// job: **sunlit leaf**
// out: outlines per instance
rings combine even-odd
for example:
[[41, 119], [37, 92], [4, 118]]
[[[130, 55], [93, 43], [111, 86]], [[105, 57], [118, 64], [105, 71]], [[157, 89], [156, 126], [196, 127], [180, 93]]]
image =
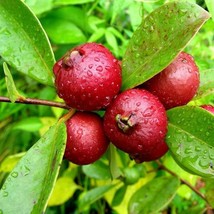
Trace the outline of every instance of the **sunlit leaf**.
[[52, 193], [49, 202], [48, 200], [48, 205], [51, 206], [55, 206], [60, 205], [64, 203], [70, 198], [73, 196], [74, 192], [78, 189], [80, 189], [80, 187], [76, 184], [72, 178], [68, 177], [61, 177], [57, 180]]
[[66, 128], [64, 122], [59, 122], [51, 127], [47, 133], [30, 149], [27, 152], [24, 157], [20, 160], [16, 166], [12, 171], [7, 178], [0, 191], [0, 208], [3, 213], [15, 213], [19, 214], [26, 213], [43, 213], [45, 209], [47, 202], [58, 174], [60, 164], [62, 160], [64, 152], [66, 139]]
[[1, 0], [0, 3], [0, 54], [7, 63], [22, 73], [29, 76], [34, 79], [44, 84], [53, 85], [53, 74], [52, 69], [54, 62], [54, 58], [52, 50], [46, 35], [38, 20], [21, 0], [12, 1], [8, 0]]
[[155, 75], [165, 68], [180, 52], [187, 44], [209, 17], [209, 14], [203, 9], [196, 4], [193, 4], [186, 1], [176, 1], [165, 4], [154, 11], [146, 17], [138, 28], [134, 33], [130, 41], [122, 62], [123, 72], [123, 81], [122, 88], [123, 90], [134, 87], [141, 84]]
[[81, 210], [88, 206], [97, 200], [104, 196], [104, 194], [110, 190], [115, 187], [115, 184], [110, 184], [108, 185], [97, 187], [86, 192], [82, 194], [82, 196], [80, 198], [78, 205], [80, 210]]
[[132, 214], [148, 214], [157, 213], [162, 209], [168, 204], [170, 203], [176, 193], [177, 190], [180, 184], [180, 182], [178, 178], [174, 177], [164, 176], [165, 177], [161, 177], [153, 179], [149, 182], [136, 191], [131, 198], [129, 202], [129, 213]]

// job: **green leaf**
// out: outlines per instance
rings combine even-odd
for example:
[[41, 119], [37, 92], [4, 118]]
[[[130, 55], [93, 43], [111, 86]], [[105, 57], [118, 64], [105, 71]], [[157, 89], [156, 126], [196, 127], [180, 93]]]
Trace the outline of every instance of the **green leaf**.
[[69, 21], [64, 19], [60, 19], [56, 17], [46, 17], [46, 18], [41, 20], [42, 24], [51, 40], [55, 43], [58, 44], [80, 43], [82, 43], [86, 41], [86, 38], [82, 31], [74, 24], [73, 23]]
[[13, 80], [13, 78], [9, 69], [6, 63], [3, 63], [3, 67], [5, 75], [6, 85], [7, 86], [8, 94], [10, 101], [14, 103], [17, 99], [23, 99], [25, 98], [21, 95], [19, 93], [16, 88], [15, 84]]
[[214, 89], [214, 69], [210, 69], [206, 70], [200, 71], [200, 86], [197, 92], [197, 94], [193, 99], [191, 102], [196, 103], [200, 102], [203, 103], [208, 103], [210, 99], [212, 101], [213, 101]]
[[209, 17], [209, 14], [202, 8], [195, 4], [189, 3], [186, 1], [176, 1], [165, 4], [154, 11], [144, 19], [139, 27], [134, 33], [130, 41], [123, 59], [122, 65], [123, 69], [123, 83], [122, 88], [123, 90], [134, 87], [141, 84], [163, 70], [166, 66], [170, 64], [173, 60], [187, 44], [203, 24]]
[[156, 213], [162, 209], [170, 203], [176, 193], [177, 190], [180, 184], [180, 182], [178, 178], [169, 176], [162, 176], [164, 177], [160, 177], [153, 179], [149, 182], [136, 191], [132, 196], [129, 202], [128, 208], [129, 210], [129, 214], [151, 214]]
[[78, 189], [80, 189], [80, 187], [74, 182], [72, 178], [68, 177], [60, 177], [56, 182], [56, 184], [51, 195], [49, 202], [48, 201], [48, 206], [56, 206], [64, 204], [67, 200], [73, 196], [74, 192]]
[[35, 117], [27, 117], [29, 118], [25, 118], [14, 124], [13, 129], [15, 129], [31, 132], [40, 131], [38, 130], [42, 127], [42, 123], [40, 119], [41, 118]]
[[109, 163], [109, 167], [112, 179], [115, 179], [120, 177], [121, 175], [122, 177], [122, 173], [119, 167], [118, 166], [116, 158], [116, 147], [112, 144], [110, 143], [108, 151]]
[[213, 20], [214, 22], [214, 7], [213, 0], [205, 0], [206, 5], [210, 13]]
[[44, 84], [52, 86], [53, 84], [53, 75], [52, 68], [54, 64], [54, 58], [53, 53], [51, 47], [44, 30], [38, 20], [21, 0], [12, 1], [8, 0], [2, 0], [0, 3], [0, 45], [0, 54], [4, 59], [7, 63], [22, 73]]
[[115, 193], [114, 197], [112, 201], [112, 206], [116, 206], [120, 205], [124, 198], [126, 193], [127, 187], [127, 185], [124, 185], [120, 187]]
[[52, 126], [49, 130], [32, 148], [28, 150], [25, 156], [21, 159], [13, 170], [7, 178], [0, 191], [0, 206], [2, 213], [18, 213], [16, 214], [30, 213], [35, 214], [39, 213], [43, 213], [46, 207], [47, 203], [49, 197], [56, 180], [61, 162], [63, 157], [65, 147], [66, 139], [66, 128], [64, 122], [59, 122]]
[[53, 3], [58, 6], [59, 5], [68, 5], [79, 4], [83, 4], [93, 2], [96, 0], [54, 0]]
[[52, 6], [52, 1], [54, 0], [35, 0], [37, 1], [33, 0], [24, 0], [25, 4], [27, 4], [36, 15], [41, 14], [50, 10], [51, 10], [53, 5]]
[[14, 155], [10, 155], [5, 158], [4, 159], [1, 163], [0, 166], [0, 172], [11, 172], [14, 167], [15, 167], [18, 162], [25, 154], [25, 152], [21, 152], [23, 153], [18, 153]]
[[193, 106], [185, 106], [181, 107], [177, 107], [172, 109], [167, 112], [168, 118], [168, 132], [166, 137], [166, 141], [169, 147], [171, 153], [173, 157], [180, 167], [189, 172], [198, 175], [202, 177], [214, 177], [214, 145], [213, 141], [214, 137], [213, 127], [214, 121], [214, 115], [202, 108]]
[[83, 193], [80, 198], [78, 204], [80, 210], [81, 210], [93, 203], [97, 200], [103, 197], [105, 193], [106, 193], [110, 190], [116, 186], [114, 184], [110, 184], [108, 185], [97, 187], [88, 191]]
[[110, 171], [109, 172], [109, 167], [104, 163], [100, 160], [99, 160], [95, 162], [94, 163], [89, 165], [85, 165], [82, 167], [83, 171], [88, 177], [97, 179], [101, 179], [106, 180], [111, 178]]

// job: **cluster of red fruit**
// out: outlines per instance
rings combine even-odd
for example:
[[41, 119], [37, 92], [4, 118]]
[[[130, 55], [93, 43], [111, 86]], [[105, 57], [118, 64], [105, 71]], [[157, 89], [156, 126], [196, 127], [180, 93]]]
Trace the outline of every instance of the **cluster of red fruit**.
[[[199, 72], [193, 58], [187, 53], [181, 52], [175, 60], [165, 69], [142, 85], [122, 92], [120, 90], [122, 82], [122, 72], [120, 63], [107, 48], [100, 44], [94, 43], [87, 43], [72, 49], [55, 64], [53, 69], [55, 76], [55, 83], [58, 95], [63, 99], [68, 106], [77, 110], [75, 114], [66, 122], [67, 128], [67, 141], [65, 154], [65, 158], [76, 164], [82, 165], [92, 163], [100, 158], [105, 152], [110, 142], [119, 149], [127, 153], [138, 163], [145, 161], [151, 161], [159, 158], [167, 152], [168, 148], [164, 140], [167, 132], [167, 119], [166, 110], [178, 106], [187, 104], [194, 97], [199, 85]], [[103, 118], [97, 114], [97, 110], [106, 110]]]

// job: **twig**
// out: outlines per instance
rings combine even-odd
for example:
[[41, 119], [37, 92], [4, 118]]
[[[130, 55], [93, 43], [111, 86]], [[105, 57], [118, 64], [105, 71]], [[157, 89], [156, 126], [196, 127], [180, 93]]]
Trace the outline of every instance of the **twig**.
[[[16, 100], [15, 103], [27, 104], [42, 105], [56, 107], [66, 109], [72, 109], [64, 103], [60, 102], [56, 102], [47, 100], [36, 99], [32, 98], [20, 98]], [[11, 103], [10, 99], [7, 97], [0, 96], [0, 102], [6, 102]]]
[[193, 186], [187, 181], [181, 178], [175, 173], [163, 165], [160, 161], [156, 161], [157, 165], [158, 163], [159, 168], [164, 170], [173, 176], [179, 178], [179, 179], [181, 182], [181, 183], [186, 185], [192, 190], [205, 201], [206, 201], [206, 202], [209, 206], [209, 203], [203, 194]]

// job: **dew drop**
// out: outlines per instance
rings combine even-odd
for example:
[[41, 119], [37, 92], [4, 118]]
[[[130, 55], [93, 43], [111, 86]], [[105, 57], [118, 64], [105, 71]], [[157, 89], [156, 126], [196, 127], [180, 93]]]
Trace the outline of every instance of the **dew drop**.
[[141, 145], [139, 145], [137, 146], [138, 150], [142, 151], [143, 150], [143, 146]]
[[106, 70], [110, 70], [112, 68], [109, 66], [105, 66], [105, 67]]
[[14, 178], [16, 178], [18, 176], [18, 172], [14, 172], [16, 171], [12, 172], [11, 176]]
[[93, 73], [89, 70], [88, 69], [87, 74], [90, 78], [91, 77], [93, 76]]
[[103, 67], [102, 66], [99, 66], [95, 69], [99, 72], [102, 72], [103, 71]]
[[93, 68], [93, 64], [89, 64], [88, 66], [90, 70], [91, 69]]
[[146, 109], [143, 113], [144, 118], [145, 117], [149, 117], [153, 115], [155, 111], [155, 107], [154, 106], [150, 106], [150, 107]]
[[96, 58], [95, 56], [94, 61], [99, 62], [100, 60], [97, 56]]
[[8, 192], [4, 191], [3, 193], [3, 197], [7, 197], [8, 196]]

